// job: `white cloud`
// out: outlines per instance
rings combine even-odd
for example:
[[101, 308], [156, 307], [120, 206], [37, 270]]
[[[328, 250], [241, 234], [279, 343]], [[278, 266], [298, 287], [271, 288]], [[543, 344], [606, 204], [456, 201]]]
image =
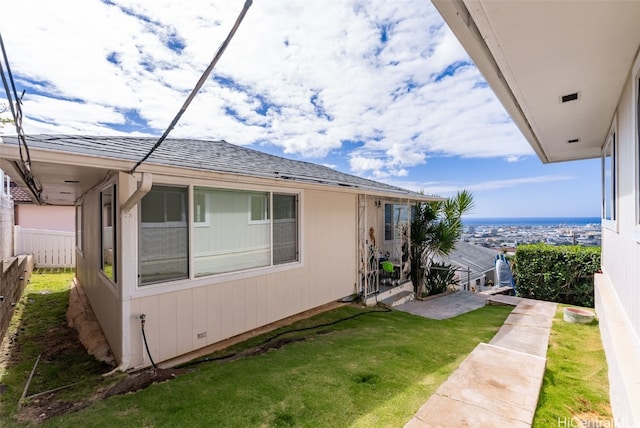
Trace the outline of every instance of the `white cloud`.
[[[353, 150], [347, 155], [352, 172], [379, 178], [407, 177], [410, 168], [424, 164], [429, 153], [467, 157], [503, 157], [511, 162], [533, 153], [473, 66], [460, 66], [453, 75], [442, 74], [449, 67], [471, 61], [428, 1], [422, 0], [321, 1], [293, 0], [285, 2], [255, 2], [213, 73], [172, 134], [176, 136], [223, 139], [238, 144], [271, 144], [290, 154], [323, 159], [337, 150]], [[14, 74], [26, 91], [24, 105], [26, 133], [112, 134], [130, 123], [133, 110], [149, 125], [151, 134], [160, 135], [169, 124], [231, 27], [245, 1], [157, 0], [70, 1], [25, 0], [4, 5], [0, 23]]]
[[488, 180], [476, 182], [419, 182], [403, 182], [397, 181], [392, 184], [415, 191], [421, 191], [427, 189], [429, 193], [446, 196], [450, 196], [462, 190], [467, 190], [471, 192], [491, 191], [500, 189], [563, 181], [574, 180], [576, 177], [568, 175], [555, 174], [543, 175], [527, 177], [496, 180]]

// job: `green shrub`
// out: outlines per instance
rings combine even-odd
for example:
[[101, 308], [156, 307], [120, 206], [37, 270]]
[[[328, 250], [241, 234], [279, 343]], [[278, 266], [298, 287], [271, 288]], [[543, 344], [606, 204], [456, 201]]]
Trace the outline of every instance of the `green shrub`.
[[424, 295], [429, 296], [442, 293], [448, 290], [450, 285], [456, 285], [460, 282], [455, 276], [455, 270], [450, 264], [433, 262], [425, 275], [425, 290]]
[[512, 267], [518, 296], [523, 297], [587, 307], [594, 307], [594, 273], [600, 269], [600, 247], [564, 246], [553, 246], [545, 244], [518, 245]]

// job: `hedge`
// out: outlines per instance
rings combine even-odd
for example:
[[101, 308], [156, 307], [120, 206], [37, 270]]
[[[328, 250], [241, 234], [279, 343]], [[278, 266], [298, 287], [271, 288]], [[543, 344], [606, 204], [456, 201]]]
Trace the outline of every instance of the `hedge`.
[[518, 245], [513, 261], [512, 268], [518, 296], [522, 297], [586, 307], [594, 307], [594, 273], [600, 270], [600, 247], [566, 246], [553, 246], [545, 244]]

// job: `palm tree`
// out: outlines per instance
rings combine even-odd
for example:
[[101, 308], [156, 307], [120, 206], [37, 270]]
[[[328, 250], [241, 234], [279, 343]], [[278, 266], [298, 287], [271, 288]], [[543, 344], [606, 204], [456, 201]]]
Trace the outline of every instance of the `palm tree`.
[[418, 202], [412, 207], [411, 236], [412, 263], [411, 276], [418, 295], [422, 295], [424, 287], [424, 272], [432, 263], [435, 255], [446, 256], [453, 250], [463, 231], [462, 216], [474, 208], [473, 195], [469, 192], [464, 190], [459, 192], [453, 197], [440, 201]]

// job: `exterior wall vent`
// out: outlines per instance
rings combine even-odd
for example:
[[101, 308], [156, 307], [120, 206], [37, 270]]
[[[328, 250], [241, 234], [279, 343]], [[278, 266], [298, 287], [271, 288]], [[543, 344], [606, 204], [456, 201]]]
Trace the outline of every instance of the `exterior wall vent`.
[[565, 103], [570, 101], [574, 101], [579, 99], [579, 94], [580, 93], [577, 92], [573, 93], [561, 96], [561, 103]]

